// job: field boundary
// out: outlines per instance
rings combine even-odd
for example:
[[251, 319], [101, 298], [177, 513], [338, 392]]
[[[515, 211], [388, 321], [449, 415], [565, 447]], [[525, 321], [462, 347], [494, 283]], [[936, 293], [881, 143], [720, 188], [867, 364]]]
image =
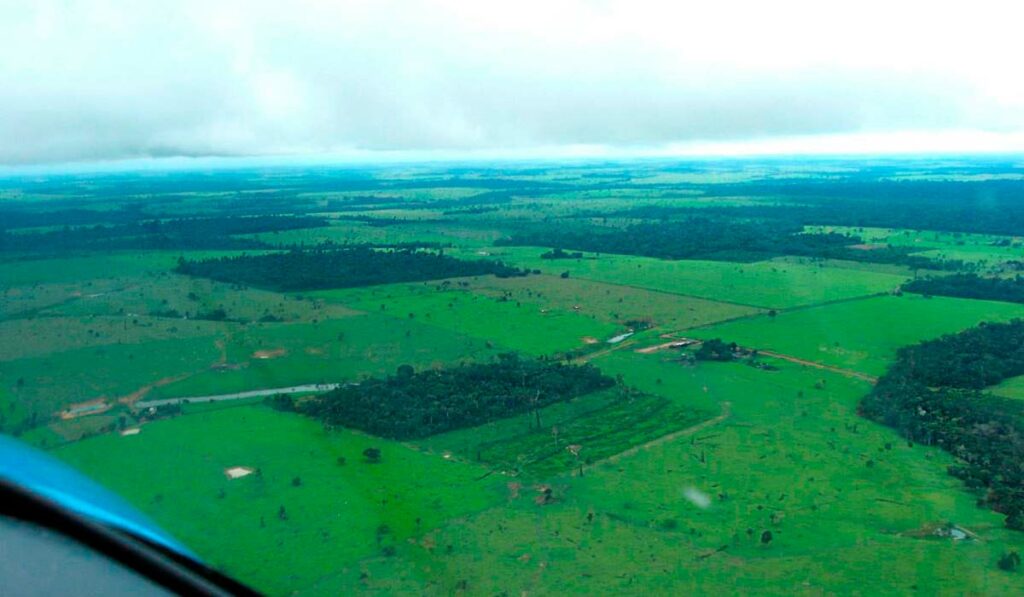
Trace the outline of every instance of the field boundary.
[[[881, 292], [872, 294], [833, 300], [787, 308], [774, 309], [778, 314], [782, 314], [838, 304], [850, 302], [854, 302], [887, 296], [890, 294], [886, 292]], [[678, 331], [685, 331], [710, 328], [718, 325], [765, 316], [770, 309], [762, 308], [762, 312], [742, 315], [726, 319], [688, 327], [679, 329]]]
[[775, 358], [808, 367], [829, 371], [849, 377], [858, 378], [873, 384], [877, 383], [878, 377], [857, 371], [853, 370], [825, 364], [767, 350], [758, 349], [758, 354], [764, 356]]
[[[723, 422], [731, 416], [731, 403], [727, 401], [722, 403], [722, 412], [716, 416], [689, 427], [678, 430], [631, 447], [623, 451], [593, 462], [582, 467], [583, 471], [596, 467], [616, 462], [620, 459], [634, 455], [644, 450], [672, 441], [676, 439], [697, 433], [705, 429]], [[571, 475], [579, 476], [579, 470], [574, 470]]]
[[339, 388], [346, 384], [340, 383], [330, 383], [326, 384], [309, 384], [285, 387], [246, 391], [227, 394], [171, 398], [137, 402], [134, 406], [138, 408], [150, 408], [168, 405], [193, 402], [200, 403], [236, 400], [257, 397], [263, 397], [281, 394], [319, 392], [324, 392]]

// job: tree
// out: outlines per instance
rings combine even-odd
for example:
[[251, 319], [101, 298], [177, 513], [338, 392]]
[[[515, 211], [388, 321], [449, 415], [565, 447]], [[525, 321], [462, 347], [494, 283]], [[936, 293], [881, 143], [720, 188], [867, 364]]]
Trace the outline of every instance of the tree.
[[366, 461], [370, 463], [376, 463], [380, 462], [381, 456], [381, 450], [374, 447], [370, 447], [365, 449], [362, 453]]
[[773, 533], [769, 530], [765, 530], [761, 535], [760, 540], [762, 544], [766, 545], [772, 542], [773, 538]]
[[1010, 551], [1002, 555], [998, 561], [998, 567], [1003, 570], [1008, 571], [1014, 571], [1021, 565], [1021, 556], [1015, 551]]
[[297, 476], [293, 478], [291, 483], [293, 487], [298, 487], [302, 485], [301, 477]]
[[735, 351], [738, 348], [735, 343], [727, 344], [719, 338], [704, 341], [694, 355], [697, 360], [716, 361], [729, 361], [733, 360]]

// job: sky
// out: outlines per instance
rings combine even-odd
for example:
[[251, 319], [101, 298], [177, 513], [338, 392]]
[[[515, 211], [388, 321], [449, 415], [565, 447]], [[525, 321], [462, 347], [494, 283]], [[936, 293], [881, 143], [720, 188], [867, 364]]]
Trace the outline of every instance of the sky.
[[810, 153], [1024, 152], [1024, 84], [1019, 62], [1024, 53], [1024, 3], [985, 1], [763, 1], [519, 0], [515, 2], [354, 0], [350, 1], [0, 0], [0, 166], [141, 159], [276, 156], [332, 156], [340, 161], [440, 156], [456, 157], [799, 154]]

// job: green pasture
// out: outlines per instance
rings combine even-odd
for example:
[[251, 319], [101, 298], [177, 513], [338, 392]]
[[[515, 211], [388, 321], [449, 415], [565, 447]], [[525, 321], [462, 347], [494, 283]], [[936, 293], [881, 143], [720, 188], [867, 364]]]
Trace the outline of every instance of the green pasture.
[[754, 307], [781, 309], [846, 299], [891, 291], [905, 280], [906, 276], [844, 268], [834, 268], [821, 264], [806, 264], [766, 262], [747, 263], [689, 260], [673, 261], [605, 254], [577, 260], [544, 260], [539, 256], [549, 249], [534, 247], [494, 247], [491, 252], [492, 256], [520, 266], [556, 275], [568, 272], [569, 276], [609, 283], [667, 292]]
[[902, 229], [876, 228], [863, 228], [836, 226], [807, 226], [809, 232], [830, 232], [847, 233], [859, 236], [867, 242], [902, 247], [912, 247], [921, 249], [914, 254], [941, 260], [958, 260], [984, 267], [995, 267], [1006, 261], [1024, 259], [1024, 244], [1019, 237], [996, 235]]
[[917, 295], [907, 294], [903, 296], [885, 296], [785, 312], [775, 317], [761, 316], [712, 326], [693, 331], [692, 335], [702, 339], [719, 338], [748, 347], [771, 351], [807, 360], [876, 375], [883, 373], [899, 348], [975, 326], [982, 322], [998, 322], [1024, 316], [1024, 306], [1009, 303], [940, 297], [928, 299]]
[[322, 291], [309, 295], [330, 302], [338, 302], [350, 307], [451, 330], [505, 348], [537, 355], [553, 354], [586, 346], [585, 337], [603, 340], [623, 331], [622, 327], [575, 312], [558, 309], [542, 309], [534, 304], [500, 300], [463, 290], [456, 281], [440, 288], [437, 283], [405, 284], [388, 285], [363, 289]]
[[1004, 380], [998, 384], [987, 389], [995, 394], [1016, 399], [1024, 399], [1024, 376], [1015, 376]]
[[[435, 595], [463, 588], [479, 594], [515, 593], [788, 594], [1012, 594], [1020, 591], [1020, 579], [997, 569], [994, 562], [1007, 549], [1022, 549], [1024, 538], [1002, 528], [1000, 515], [975, 507], [975, 498], [944, 471], [952, 459], [939, 450], [909, 445], [889, 430], [858, 418], [855, 406], [868, 384], [776, 360], [778, 371], [765, 371], [739, 364], [703, 363], [693, 368], [667, 358], [621, 351], [601, 362], [609, 372], [620, 371], [628, 381], [688, 404], [728, 407], [729, 417], [692, 435], [639, 450], [636, 454], [586, 470], [584, 477], [560, 476], [543, 485], [522, 482], [504, 505], [455, 521], [430, 534], [432, 544], [453, 546], [450, 552], [409, 546], [402, 560], [371, 559], [365, 564], [378, 572], [369, 579], [340, 574], [325, 580], [322, 589], [384, 591], [420, 586]], [[951, 525], [970, 531], [972, 539], [961, 541], [936, 535], [936, 530]], [[536, 503], [542, 487], [552, 487], [554, 502], [544, 505]], [[765, 530], [773, 533], [770, 543], [760, 541]]]
[[[54, 455], [119, 493], [210, 563], [271, 594], [287, 594], [313, 585], [325, 575], [345, 571], [357, 577], [361, 571], [358, 559], [403, 548], [408, 538], [423, 534], [445, 522], [498, 503], [503, 489], [498, 479], [478, 479], [487, 469], [419, 453], [399, 444], [347, 431], [324, 432], [318, 423], [298, 415], [275, 412], [261, 405], [221, 409], [148, 424], [135, 436], [106, 435], [72, 444], [54, 451]], [[260, 473], [228, 480], [224, 469], [238, 466], [256, 468]], [[368, 463], [361, 453], [372, 446], [382, 450], [380, 463]], [[287, 520], [278, 516], [282, 506]]]
[[362, 376], [393, 374], [399, 365], [408, 364], [418, 368], [437, 367], [459, 361], [488, 358], [496, 352], [483, 341], [470, 336], [413, 321], [374, 313], [314, 323], [285, 323], [252, 325], [238, 329], [223, 340], [224, 349], [220, 366], [207, 368], [182, 380], [154, 389], [150, 398], [202, 396], [314, 383], [353, 381]]
[[[253, 238], [272, 245], [305, 245], [310, 246], [322, 243], [351, 244], [365, 243], [388, 244], [420, 242], [426, 242], [464, 246], [487, 246], [502, 235], [497, 231], [464, 226], [456, 222], [437, 224], [405, 223], [400, 225], [382, 226], [372, 226], [362, 222], [347, 220], [331, 220], [331, 226], [245, 235], [239, 236]], [[378, 212], [370, 212], [366, 215], [373, 215]]]
[[[431, 437], [421, 443], [435, 453], [454, 454], [506, 474], [525, 474], [526, 478], [542, 480], [555, 474], [571, 470], [582, 465], [586, 467], [627, 450], [633, 446], [662, 437], [711, 417], [709, 413], [678, 403], [661, 396], [642, 394], [629, 395], [613, 390], [592, 394], [544, 408], [539, 412], [497, 421], [475, 428], [458, 430]], [[579, 447], [576, 455], [570, 451], [569, 446]]]
[[221, 353], [217, 345], [220, 335], [198, 335], [190, 337], [146, 341], [130, 344], [111, 344], [74, 349], [0, 362], [0, 384], [10, 389], [10, 403], [0, 405], [0, 409], [16, 403], [18, 411], [42, 424], [68, 404], [100, 398], [115, 400], [133, 393], [158, 381], [170, 379], [207, 369], [218, 362]]
[[544, 275], [518, 278], [479, 277], [469, 281], [471, 291], [492, 297], [525, 303], [548, 309], [571, 310], [587, 316], [612, 323], [622, 323], [633, 320], [648, 321], [664, 329], [682, 329], [755, 314], [762, 311], [755, 308], [674, 294], [575, 278], [563, 279], [557, 276]]

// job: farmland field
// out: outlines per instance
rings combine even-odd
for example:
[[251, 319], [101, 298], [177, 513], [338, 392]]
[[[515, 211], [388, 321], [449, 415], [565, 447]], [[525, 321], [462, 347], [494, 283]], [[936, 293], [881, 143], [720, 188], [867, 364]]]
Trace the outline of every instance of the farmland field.
[[[895, 164], [849, 161], [780, 160], [387, 166], [346, 170], [267, 169], [61, 178], [0, 177], [0, 415], [0, 430], [47, 452], [117, 492], [211, 565], [270, 595], [865, 594], [1011, 595], [1024, 592], [1024, 572], [1014, 563], [1024, 549], [1024, 502], [1005, 490], [1021, 469], [1012, 399], [1024, 399], [1024, 361], [1018, 346], [984, 347], [980, 337], [1012, 343], [1024, 305], [1009, 301], [1023, 291], [1018, 166], [987, 162], [970, 167], [923, 160]], [[955, 402], [952, 416], [921, 424], [968, 434], [946, 443], [907, 428], [927, 407], [897, 417], [869, 416], [867, 399], [896, 401], [907, 386], [886, 376], [924, 372], [939, 380], [912, 386]], [[912, 280], [967, 273], [1000, 278], [1001, 297], [951, 298], [903, 290]], [[964, 342], [938, 364], [907, 360], [951, 333], [944, 343]], [[996, 206], [965, 220], [962, 208], [980, 195]]]
[[889, 292], [907, 278], [900, 275], [824, 267], [820, 265], [763, 262], [750, 264], [713, 261], [672, 261], [615, 255], [596, 256], [592, 259], [569, 260], [552, 262], [540, 259], [543, 248], [502, 248], [492, 251], [493, 256], [523, 267], [536, 268], [555, 276], [567, 271], [573, 277], [678, 294], [750, 307], [781, 309]]
[[900, 297], [886, 296], [798, 310], [772, 317], [762, 316], [694, 330], [693, 336], [703, 338], [721, 337], [748, 347], [766, 350], [875, 375], [881, 374], [901, 347], [963, 330], [983, 322], [1000, 322], [1024, 317], [1024, 306], [1008, 303], [935, 297], [927, 299], [916, 295], [907, 294]]

